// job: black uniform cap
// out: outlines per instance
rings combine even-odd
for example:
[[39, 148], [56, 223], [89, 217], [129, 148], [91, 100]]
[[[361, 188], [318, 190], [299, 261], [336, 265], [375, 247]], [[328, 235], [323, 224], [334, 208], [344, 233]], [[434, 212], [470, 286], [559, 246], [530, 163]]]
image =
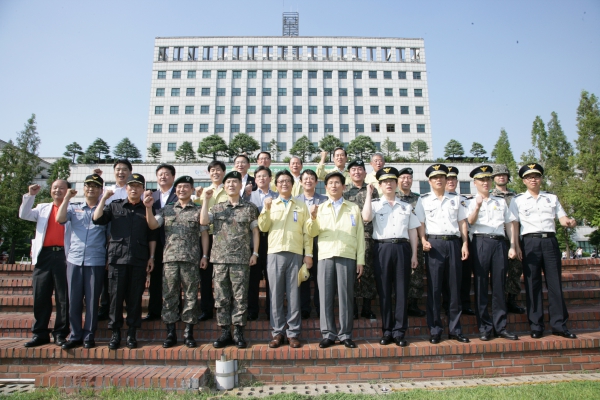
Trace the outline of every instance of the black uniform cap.
[[393, 167], [385, 167], [381, 169], [376, 173], [376, 178], [379, 182], [380, 181], [388, 179], [397, 179], [400, 175], [397, 169]]
[[129, 176], [127, 180], [127, 184], [133, 183], [137, 183], [142, 184], [145, 188], [145, 179], [143, 175], [139, 174], [136, 173]]
[[447, 176], [448, 172], [448, 168], [446, 165], [442, 164], [435, 164], [426, 169], [425, 176], [429, 178], [437, 175], [442, 175]]
[[544, 169], [540, 164], [536, 163], [531, 163], [521, 167], [519, 171], [519, 175], [522, 179], [523, 178], [527, 175], [534, 173], [538, 173], [543, 176], [544, 174]]
[[179, 183], [189, 183], [192, 187], [193, 189], [194, 185], [194, 181], [192, 177], [190, 176], [184, 175], [175, 180], [174, 185], [175, 189]]
[[493, 172], [493, 168], [491, 166], [487, 165], [483, 165], [473, 169], [470, 173], [470, 177], [476, 179], [484, 178], [487, 177], [491, 177]]
[[96, 174], [92, 174], [87, 176], [84, 181], [84, 184], [89, 183], [94, 183], [101, 187], [102, 187], [104, 182], [100, 175]]

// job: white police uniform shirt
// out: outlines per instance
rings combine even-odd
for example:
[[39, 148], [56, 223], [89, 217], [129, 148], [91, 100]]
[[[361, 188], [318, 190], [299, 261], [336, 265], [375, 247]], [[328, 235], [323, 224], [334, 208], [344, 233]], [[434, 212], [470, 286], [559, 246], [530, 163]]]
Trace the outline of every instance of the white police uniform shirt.
[[[499, 236], [505, 236], [504, 224], [517, 220], [515, 216], [510, 210], [504, 199], [500, 197], [489, 195], [488, 199], [483, 199], [476, 222], [472, 225], [470, 225], [470, 234], [485, 234]], [[476, 201], [474, 199], [468, 202], [468, 215], [472, 214], [476, 208]]]
[[516, 216], [521, 225], [520, 234], [524, 235], [532, 233], [555, 232], [555, 219], [560, 218], [567, 215], [559, 201], [556, 195], [541, 191], [536, 199], [529, 191], [525, 192], [514, 197], [509, 208], [512, 213]]
[[419, 197], [415, 209], [416, 214], [420, 222], [425, 224], [426, 234], [431, 235], [449, 235], [460, 236], [460, 230], [457, 222], [467, 218], [467, 200], [462, 200], [458, 195], [447, 192], [445, 192], [441, 200], [431, 191]]
[[372, 221], [373, 225], [373, 232], [372, 236], [374, 240], [392, 239], [396, 239], [400, 238], [409, 239], [408, 230], [418, 228], [421, 224], [415, 213], [411, 204], [402, 201], [396, 196], [392, 207], [386, 198], [377, 199], [373, 199], [371, 204], [372, 206], [371, 213], [369, 217]]

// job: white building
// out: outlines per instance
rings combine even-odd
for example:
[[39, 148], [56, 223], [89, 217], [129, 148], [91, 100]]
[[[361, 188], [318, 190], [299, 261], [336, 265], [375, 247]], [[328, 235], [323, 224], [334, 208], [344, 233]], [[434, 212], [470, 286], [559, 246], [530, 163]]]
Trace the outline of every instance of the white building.
[[369, 135], [378, 146], [388, 137], [396, 142], [402, 156], [407, 156], [411, 142], [418, 139], [424, 140], [430, 148], [429, 158], [433, 158], [424, 39], [339, 37], [156, 37], [153, 58], [147, 144], [160, 146], [163, 162], [175, 161], [175, 150], [185, 141], [191, 142], [195, 151], [201, 139], [216, 133], [227, 142], [241, 131], [252, 136], [268, 151], [271, 140], [276, 139], [285, 158], [296, 139], [305, 135], [315, 144], [328, 135], [333, 135], [346, 144], [359, 135]]

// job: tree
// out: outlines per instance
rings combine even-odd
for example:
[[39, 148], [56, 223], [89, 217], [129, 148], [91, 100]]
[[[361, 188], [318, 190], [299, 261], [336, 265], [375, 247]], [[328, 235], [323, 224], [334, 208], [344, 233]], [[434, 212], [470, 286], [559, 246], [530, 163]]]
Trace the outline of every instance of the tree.
[[88, 163], [97, 162], [102, 159], [102, 156], [110, 154], [110, 147], [102, 138], [98, 138], [86, 149], [85, 153], [77, 158], [78, 163]]
[[230, 154], [233, 156], [244, 153], [250, 156], [256, 151], [261, 148], [259, 143], [252, 137], [244, 133], [238, 133], [230, 142], [229, 146]]
[[147, 150], [147, 158], [151, 159], [153, 163], [157, 163], [160, 161], [161, 155], [161, 151], [159, 147], [156, 143], [153, 143]]
[[503, 164], [507, 166], [510, 172], [511, 177], [514, 179], [517, 173], [517, 165], [512, 152], [509, 141], [507, 132], [502, 128], [498, 139], [491, 154], [497, 164]]
[[76, 142], [74, 142], [66, 146], [66, 151], [62, 154], [65, 156], [71, 158], [71, 162], [74, 163], [77, 156], [83, 155], [85, 153], [82, 151], [82, 147]]
[[212, 158], [212, 160], [217, 160], [217, 157], [229, 157], [229, 149], [225, 141], [219, 136], [214, 134], [204, 138], [199, 144], [197, 151], [200, 158]]
[[390, 162], [398, 157], [398, 148], [396, 142], [392, 141], [388, 136], [381, 145], [381, 150], [384, 156], [385, 160]]
[[70, 167], [70, 160], [63, 157], [55, 161], [51, 166], [49, 170], [49, 176], [46, 182], [49, 188], [55, 180], [60, 179], [67, 180], [70, 176], [71, 172]]
[[20, 255], [29, 255], [29, 240], [33, 237], [35, 230], [31, 222], [25, 221], [18, 218], [18, 212], [23, 194], [28, 192], [28, 187], [42, 170], [38, 156], [38, 149], [41, 142], [37, 131], [35, 114], [31, 115], [22, 131], [17, 134], [16, 142], [9, 140], [3, 149], [0, 158], [0, 237], [4, 237], [9, 256], [8, 263], [11, 264], [15, 262], [16, 252]]
[[410, 158], [419, 162], [426, 157], [429, 151], [429, 148], [427, 144], [424, 140], [416, 140], [411, 143], [410, 152]]
[[364, 135], [359, 135], [353, 140], [348, 144], [347, 153], [355, 155], [356, 158], [360, 159], [364, 159], [368, 157], [376, 151], [376, 146], [371, 137]]
[[[544, 158], [544, 154], [547, 144], [547, 134], [543, 120], [537, 115], [533, 123], [531, 135], [532, 144], [535, 149], [537, 149], [539, 155], [538, 159], [539, 163], [543, 165], [545, 161]], [[533, 151], [533, 155], [535, 156], [535, 152]]]
[[195, 161], [196, 159], [195, 153], [191, 142], [187, 141], [184, 141], [175, 152], [176, 161], [186, 163], [191, 161]]
[[139, 150], [135, 145], [135, 144], [131, 142], [129, 138], [125, 137], [116, 145], [114, 151], [113, 149], [113, 154], [115, 158], [121, 159], [136, 160], [141, 158], [141, 154]]
[[317, 152], [318, 150], [309, 139], [306, 135], [305, 135], [300, 138], [296, 140], [296, 141], [290, 150], [290, 154], [300, 157], [303, 161], [309, 161], [311, 155]]
[[473, 142], [470, 152], [474, 157], [479, 159], [480, 158], [486, 154], [487, 154], [487, 151], [485, 150], [483, 145], [477, 142]]
[[281, 147], [280, 149], [279, 144], [275, 138], [273, 138], [269, 143], [269, 151], [271, 154], [271, 158], [276, 161], [278, 160], [281, 152]]
[[459, 157], [463, 156], [465, 153], [464, 149], [461, 143], [456, 140], [452, 139], [446, 144], [446, 145], [444, 149], [445, 153], [444, 152], [444, 157], [448, 158], [453, 157], [451, 158]]
[[333, 152], [336, 148], [340, 147], [344, 147], [343, 142], [339, 139], [334, 136], [330, 135], [326, 135], [320, 142], [319, 145], [321, 150], [329, 153], [329, 159], [332, 160], [333, 158]]

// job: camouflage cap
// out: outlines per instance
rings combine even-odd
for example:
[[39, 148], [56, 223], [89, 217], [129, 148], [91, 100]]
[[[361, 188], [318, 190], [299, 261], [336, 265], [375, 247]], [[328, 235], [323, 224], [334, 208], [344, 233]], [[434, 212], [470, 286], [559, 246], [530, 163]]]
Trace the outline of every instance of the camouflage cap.
[[510, 172], [506, 164], [497, 164], [493, 166], [493, 171], [492, 178], [498, 175], [506, 174], [510, 179], [511, 175]]

